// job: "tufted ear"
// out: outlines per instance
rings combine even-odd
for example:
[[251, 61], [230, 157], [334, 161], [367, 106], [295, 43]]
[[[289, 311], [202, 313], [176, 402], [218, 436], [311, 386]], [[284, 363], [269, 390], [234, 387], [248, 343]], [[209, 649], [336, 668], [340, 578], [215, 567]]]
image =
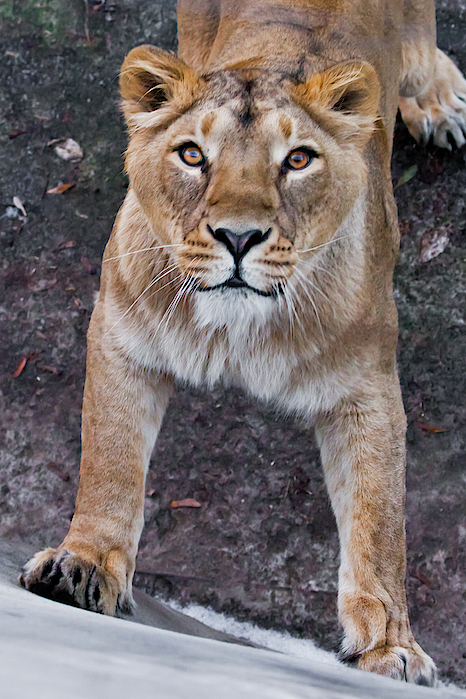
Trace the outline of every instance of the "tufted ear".
[[146, 126], [156, 126], [164, 122], [171, 115], [176, 116], [186, 111], [200, 96], [204, 83], [194, 70], [173, 54], [149, 45], [144, 45], [131, 50], [123, 63], [120, 75], [120, 90], [124, 115], [129, 127]]
[[380, 85], [374, 68], [368, 63], [364, 61], [351, 60], [339, 63], [320, 73], [312, 75], [304, 82], [294, 87], [294, 97], [301, 106], [313, 116], [320, 114], [324, 119], [323, 127], [333, 135], [337, 135], [337, 131], [345, 134], [346, 139], [353, 142], [365, 143], [375, 128], [375, 123], [379, 117]]

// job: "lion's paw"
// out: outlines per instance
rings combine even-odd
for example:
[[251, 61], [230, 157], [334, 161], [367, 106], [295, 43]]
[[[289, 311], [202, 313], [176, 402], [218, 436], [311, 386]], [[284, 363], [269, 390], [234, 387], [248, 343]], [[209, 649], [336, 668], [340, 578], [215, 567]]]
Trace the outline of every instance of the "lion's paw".
[[386, 646], [369, 650], [349, 659], [350, 664], [355, 664], [361, 670], [375, 673], [395, 679], [420, 685], [434, 687], [437, 683], [437, 674], [435, 665], [431, 658], [426, 654], [418, 644], [414, 643], [412, 647], [392, 646]]
[[432, 138], [435, 145], [450, 150], [454, 144], [458, 148], [466, 144], [466, 80], [450, 58], [437, 48], [435, 72], [433, 78], [426, 90], [418, 96], [406, 98], [401, 96], [399, 103], [400, 112], [404, 122], [411, 134], [417, 141], [425, 144]]
[[118, 581], [114, 575], [101, 566], [85, 560], [74, 553], [65, 549], [54, 549], [50, 548], [36, 554], [24, 567], [20, 579], [21, 585], [31, 592], [53, 600], [92, 611], [109, 615], [113, 615], [117, 608], [129, 613], [132, 603], [126, 592], [119, 589]]

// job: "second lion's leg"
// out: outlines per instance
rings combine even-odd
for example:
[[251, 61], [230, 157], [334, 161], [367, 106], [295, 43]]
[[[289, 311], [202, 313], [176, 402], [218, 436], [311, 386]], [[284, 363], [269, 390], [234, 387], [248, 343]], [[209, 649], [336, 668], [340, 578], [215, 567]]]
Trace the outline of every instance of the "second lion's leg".
[[405, 0], [405, 14], [402, 46], [403, 64], [403, 74], [401, 78], [399, 107], [404, 122], [413, 137], [421, 143], [426, 143], [432, 138], [435, 145], [451, 150], [453, 144], [460, 148], [466, 141], [466, 80], [451, 59], [436, 47], [435, 20], [435, 10], [433, 0]]
[[67, 536], [57, 549], [47, 549], [36, 554], [25, 566], [20, 580], [26, 588], [43, 596], [106, 614], [114, 614], [116, 607], [130, 609], [132, 602], [131, 586], [138, 544], [143, 525], [144, 488], [147, 466], [173, 383], [165, 376], [134, 367], [121, 349], [113, 348], [102, 331], [101, 304], [93, 312], [88, 335], [88, 357], [83, 406], [81, 471], [75, 513]]
[[389, 380], [381, 376], [381, 396], [360, 396], [351, 401], [342, 401], [332, 412], [319, 417], [316, 427], [327, 484], [339, 531], [341, 550], [341, 562], [339, 578], [339, 615], [344, 631], [342, 658], [357, 662], [359, 668], [395, 678], [431, 686], [435, 681], [435, 665], [414, 640], [409, 626], [404, 584], [406, 566], [404, 518], [404, 442], [405, 420], [397, 379], [395, 375]]

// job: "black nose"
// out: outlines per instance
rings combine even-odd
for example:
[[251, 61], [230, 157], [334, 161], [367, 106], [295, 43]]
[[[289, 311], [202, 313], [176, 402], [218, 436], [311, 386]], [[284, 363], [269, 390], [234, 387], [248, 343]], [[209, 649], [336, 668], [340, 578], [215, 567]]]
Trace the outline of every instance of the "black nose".
[[271, 228], [264, 232], [258, 229], [249, 230], [243, 233], [237, 233], [225, 228], [218, 228], [214, 230], [208, 225], [208, 230], [215, 239], [224, 244], [237, 262], [255, 245], [260, 244], [268, 238], [271, 232]]

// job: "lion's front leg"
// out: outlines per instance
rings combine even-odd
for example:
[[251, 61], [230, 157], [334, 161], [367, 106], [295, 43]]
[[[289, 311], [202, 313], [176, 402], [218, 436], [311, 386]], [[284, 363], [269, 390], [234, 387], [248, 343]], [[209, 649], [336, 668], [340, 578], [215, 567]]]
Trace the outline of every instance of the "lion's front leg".
[[75, 513], [67, 536], [58, 548], [39, 552], [26, 564], [20, 580], [26, 588], [43, 596], [105, 614], [114, 614], [116, 607], [129, 609], [132, 604], [131, 586], [138, 544], [143, 525], [144, 490], [146, 470], [173, 384], [167, 377], [132, 367], [121, 351], [112, 348], [101, 331], [99, 304], [93, 314], [89, 331], [87, 370], [83, 405], [81, 470]]
[[414, 683], [431, 685], [435, 683], [435, 665], [415, 642], [409, 626], [404, 584], [406, 567], [404, 517], [404, 446], [405, 418], [396, 376], [390, 382], [385, 379], [380, 380], [380, 396], [365, 397], [340, 403], [332, 413], [321, 416], [317, 424], [317, 432], [327, 484], [338, 526], [341, 549], [341, 561], [339, 579], [339, 617], [344, 629], [342, 659], [356, 661], [359, 668]]

